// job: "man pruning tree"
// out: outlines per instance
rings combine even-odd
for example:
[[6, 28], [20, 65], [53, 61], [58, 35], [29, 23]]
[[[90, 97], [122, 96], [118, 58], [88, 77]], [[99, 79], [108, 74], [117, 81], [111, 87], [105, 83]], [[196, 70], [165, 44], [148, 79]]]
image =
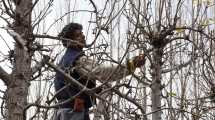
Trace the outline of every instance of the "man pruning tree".
[[[137, 67], [141, 67], [145, 62], [145, 56], [141, 55], [136, 57], [125, 65], [107, 66], [102, 65], [104, 64], [97, 65], [96, 62], [84, 54], [83, 49], [86, 45], [85, 37], [82, 31], [82, 25], [75, 23], [70, 23], [64, 27], [59, 35], [57, 35], [61, 38], [65, 38], [62, 41], [63, 46], [67, 48], [65, 53], [60, 61], [58, 66], [67, 73], [68, 73], [76, 80], [88, 88], [93, 88], [96, 86], [95, 81], [98, 80], [102, 82], [109, 81], [114, 81], [119, 80], [126, 76], [131, 74]], [[56, 96], [59, 103], [61, 103], [73, 97], [75, 98], [70, 101], [60, 105], [55, 116], [54, 120], [90, 120], [88, 111], [91, 106], [96, 103], [93, 97], [83, 92], [76, 86], [66, 80], [63, 74], [56, 72], [56, 76], [54, 82], [56, 92]]]

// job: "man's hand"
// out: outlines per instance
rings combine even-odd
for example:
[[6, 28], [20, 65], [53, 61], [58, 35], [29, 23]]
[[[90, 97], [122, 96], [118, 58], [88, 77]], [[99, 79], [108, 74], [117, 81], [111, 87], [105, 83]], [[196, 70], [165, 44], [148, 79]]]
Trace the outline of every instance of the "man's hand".
[[131, 74], [132, 73], [133, 73], [137, 67], [140, 67], [144, 65], [145, 63], [145, 55], [143, 54], [141, 54], [138, 56], [133, 57], [133, 59], [127, 61], [127, 68]]
[[145, 63], [145, 55], [143, 54], [138, 55], [140, 56], [135, 56], [133, 59], [134, 67], [137, 68], [135, 67], [140, 67], [144, 65]]

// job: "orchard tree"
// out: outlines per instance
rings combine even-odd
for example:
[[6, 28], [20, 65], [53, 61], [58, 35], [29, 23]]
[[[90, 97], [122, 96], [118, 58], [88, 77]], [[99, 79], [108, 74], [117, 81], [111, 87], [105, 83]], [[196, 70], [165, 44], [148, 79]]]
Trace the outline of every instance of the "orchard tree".
[[[1, 45], [7, 47], [7, 50], [1, 49], [0, 63], [0, 77], [7, 89], [1, 89], [1, 118], [8, 120], [16, 120], [33, 119], [42, 120], [51, 119], [55, 108], [59, 105], [55, 99], [52, 83], [55, 71], [62, 71], [56, 67], [56, 65], [64, 50], [57, 35], [61, 31], [62, 27], [70, 22], [80, 22], [84, 27], [84, 31], [87, 40], [88, 46], [85, 50], [87, 55], [101, 63], [121, 65], [136, 55], [143, 54], [147, 57], [145, 66], [135, 71], [132, 75], [121, 80], [110, 82], [98, 82], [104, 90], [98, 95], [90, 89], [83, 91], [94, 96], [98, 99], [97, 105], [91, 109], [92, 119], [97, 120], [121, 119], [136, 120], [142, 119], [147, 120], [158, 120], [165, 119], [169, 120], [180, 119], [191, 119], [195, 120], [208, 119], [214, 120], [214, 103], [215, 95], [214, 80], [215, 76], [214, 59], [214, 43], [215, 37], [214, 32], [215, 22], [214, 7], [215, 1], [211, 0], [107, 0], [82, 0], [76, 1], [64, 0], [60, 1], [54, 0], [1, 0], [0, 3], [0, 39]], [[75, 84], [73, 80], [69, 75], [65, 73], [65, 77]], [[79, 85], [80, 89], [85, 86]]]
[[27, 104], [28, 89], [30, 85], [30, 81], [32, 76], [32, 71], [31, 66], [32, 60], [32, 56], [35, 52], [30, 49], [32, 49], [32, 45], [34, 40], [33, 36], [33, 32], [31, 19], [33, 4], [31, 0], [18, 0], [13, 2], [5, 0], [1, 1], [1, 10], [2, 14], [1, 18], [7, 22], [8, 22], [8, 30], [7, 28], [8, 33], [12, 36], [15, 42], [14, 43], [14, 49], [10, 51], [10, 59], [12, 59], [11, 63], [12, 65], [12, 71], [9, 75], [1, 66], [1, 79], [7, 87], [7, 88], [4, 95], [5, 106], [4, 110], [5, 116], [7, 120], [23, 120], [24, 114], [23, 116], [23, 112]]

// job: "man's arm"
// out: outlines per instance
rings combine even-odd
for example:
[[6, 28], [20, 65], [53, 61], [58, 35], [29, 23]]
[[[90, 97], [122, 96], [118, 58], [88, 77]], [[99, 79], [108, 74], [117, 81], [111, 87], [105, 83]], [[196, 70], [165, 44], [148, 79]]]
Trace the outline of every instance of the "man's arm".
[[124, 64], [116, 65], [112, 65], [106, 66], [103, 64], [99, 64], [101, 65], [96, 64], [96, 62], [91, 59], [88, 59], [87, 56], [81, 56], [76, 62], [76, 69], [80, 74], [85, 76], [91, 79], [95, 79], [101, 81], [101, 82], [108, 81], [114, 81], [122, 79], [124, 77], [129, 75], [135, 71], [135, 68], [139, 67], [143, 65], [144, 65], [145, 61], [145, 57], [143, 56], [136, 56], [132, 61], [128, 61], [126, 65]]
[[130, 75], [131, 71], [130, 73], [125, 64], [117, 65], [113, 65], [107, 66], [103, 64], [97, 65], [96, 62], [91, 59], [89, 59], [85, 56], [81, 56], [76, 62], [75, 68], [77, 72], [89, 78], [90, 79], [94, 79], [98, 80], [102, 82], [107, 81], [113, 81], [121, 79], [126, 76]]

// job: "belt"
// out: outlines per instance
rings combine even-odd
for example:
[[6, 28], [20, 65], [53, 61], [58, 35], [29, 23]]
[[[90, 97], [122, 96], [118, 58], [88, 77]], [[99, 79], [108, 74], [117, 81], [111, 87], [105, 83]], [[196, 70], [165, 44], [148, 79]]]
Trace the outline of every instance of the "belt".
[[[59, 105], [59, 108], [72, 108], [73, 110], [74, 106], [74, 100], [72, 100], [72, 101], [64, 103], [64, 104]], [[60, 103], [62, 103], [66, 101], [66, 99], [61, 99], [57, 101]]]
[[[73, 100], [69, 102], [63, 104], [58, 107], [60, 108], [71, 108], [77, 111], [81, 111], [85, 109], [85, 101], [83, 99], [76, 97], [78, 98], [76, 98]], [[65, 102], [65, 100], [63, 99], [58, 101], [60, 102], [59, 103]]]

